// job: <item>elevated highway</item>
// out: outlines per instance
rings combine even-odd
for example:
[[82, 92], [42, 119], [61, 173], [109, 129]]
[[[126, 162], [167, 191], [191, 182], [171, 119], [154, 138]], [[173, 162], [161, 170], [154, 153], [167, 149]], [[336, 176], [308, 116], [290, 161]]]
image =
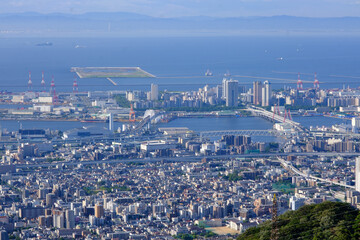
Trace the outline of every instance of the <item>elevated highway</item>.
[[226, 135], [230, 135], [239, 136], [243, 135], [254, 136], [279, 136], [284, 135], [280, 132], [275, 130], [270, 129], [268, 130], [228, 130], [210, 131], [206, 131], [200, 132], [200, 139], [203, 140], [203, 138], [210, 137], [220, 137]]
[[134, 131], [137, 132], [143, 130], [148, 124], [152, 124], [150, 123], [157, 118], [161, 117], [167, 113], [163, 111], [155, 113], [153, 116], [148, 116], [141, 120], [135, 127]]
[[[55, 167], [60, 165], [69, 166], [75, 166], [80, 164], [85, 165], [108, 164], [114, 164], [134, 162], [149, 163], [162, 162], [198, 162], [205, 158], [216, 160], [220, 160], [234, 158], [249, 158], [278, 157], [278, 160], [282, 163], [279, 158], [281, 157], [285, 157], [289, 155], [296, 156], [324, 156], [333, 157], [337, 156], [350, 157], [355, 157], [360, 156], [360, 153], [338, 153], [328, 152], [318, 153], [314, 152], [310, 153], [302, 152], [304, 153], [275, 153], [253, 154], [247, 154], [225, 155], [197, 156], [166, 157], [152, 158], [145, 158], [123, 159], [114, 159], [100, 160], [78, 161], [62, 161], [54, 163], [30, 164], [14, 164], [15, 168], [20, 169], [34, 168], [35, 169], [42, 168]], [[298, 171], [300, 175], [300, 173], [307, 177], [307, 175]], [[284, 166], [289, 163], [282, 159], [286, 163]]]
[[348, 132], [344, 132], [326, 131], [310, 131], [310, 134], [314, 135], [312, 136], [325, 137], [351, 137], [360, 138], [360, 134], [358, 133]]
[[294, 173], [304, 177], [307, 178], [313, 179], [318, 181], [323, 182], [340, 186], [344, 187], [349, 188], [355, 189], [355, 186], [353, 186], [347, 185], [342, 183], [334, 182], [328, 179], [325, 179], [313, 176], [309, 174], [306, 174], [300, 171], [296, 168], [289, 162], [280, 157], [277, 157], [277, 158], [284, 168], [288, 169]]

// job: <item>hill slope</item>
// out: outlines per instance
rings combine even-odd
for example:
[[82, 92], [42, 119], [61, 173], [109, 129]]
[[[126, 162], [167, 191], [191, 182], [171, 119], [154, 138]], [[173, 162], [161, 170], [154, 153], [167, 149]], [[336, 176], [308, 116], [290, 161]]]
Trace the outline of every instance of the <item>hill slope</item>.
[[[307, 205], [302, 207], [296, 211], [290, 211], [278, 217], [279, 233], [279, 240], [310, 239], [316, 240], [323, 239], [340, 239], [344, 240], [349, 239], [360, 239], [360, 212], [347, 203], [331, 202], [326, 202], [319, 204]], [[243, 234], [238, 237], [238, 240], [247, 240], [270, 239], [271, 233], [271, 221], [268, 221], [255, 228], [250, 228]]]

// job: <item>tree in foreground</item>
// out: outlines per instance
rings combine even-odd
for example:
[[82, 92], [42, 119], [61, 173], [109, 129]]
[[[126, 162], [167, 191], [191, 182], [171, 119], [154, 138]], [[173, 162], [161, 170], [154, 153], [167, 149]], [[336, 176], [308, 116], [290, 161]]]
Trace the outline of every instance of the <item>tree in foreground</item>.
[[276, 228], [274, 236], [274, 220], [270, 220], [263, 223], [256, 227], [250, 228], [237, 238], [239, 240], [262, 240], [275, 238], [281, 240], [306, 239], [318, 240], [323, 239], [335, 240], [360, 239], [360, 215], [359, 210], [346, 203], [334, 202], [325, 202], [320, 204], [306, 205], [295, 211], [289, 211], [282, 215], [278, 216], [275, 224]]

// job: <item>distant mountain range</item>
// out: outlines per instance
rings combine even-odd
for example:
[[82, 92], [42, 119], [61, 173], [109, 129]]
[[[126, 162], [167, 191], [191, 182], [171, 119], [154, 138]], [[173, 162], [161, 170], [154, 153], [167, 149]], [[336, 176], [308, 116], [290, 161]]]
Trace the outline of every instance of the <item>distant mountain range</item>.
[[356, 17], [330, 18], [313, 18], [286, 16], [260, 17], [225, 17], [221, 18], [209, 17], [200, 17], [159, 18], [139, 14], [123, 12], [109, 13], [95, 12], [76, 15], [59, 13], [43, 14], [31, 12], [25, 13], [0, 14], [0, 37], [13, 36], [27, 36], [31, 37], [36, 36], [70, 37], [93, 36], [186, 36], [217, 36], [240, 35], [279, 35], [283, 34], [288, 35], [319, 35], [360, 34], [360, 18]]

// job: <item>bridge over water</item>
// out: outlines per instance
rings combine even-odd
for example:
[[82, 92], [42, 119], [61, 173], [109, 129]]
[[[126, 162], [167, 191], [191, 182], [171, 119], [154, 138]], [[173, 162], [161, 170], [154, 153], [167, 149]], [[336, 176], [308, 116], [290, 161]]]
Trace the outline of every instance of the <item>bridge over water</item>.
[[253, 106], [249, 106], [246, 110], [257, 116], [262, 117], [268, 120], [282, 123], [286, 123], [290, 124], [293, 128], [301, 132], [305, 131], [305, 128], [299, 123], [284, 117], [275, 113], [271, 112], [259, 107]]
[[150, 125], [152, 121], [158, 118], [161, 118], [167, 113], [163, 111], [159, 112], [155, 112], [153, 115], [149, 115], [142, 119], [135, 127], [134, 131], [137, 132], [138, 132], [144, 129], [149, 123]]

